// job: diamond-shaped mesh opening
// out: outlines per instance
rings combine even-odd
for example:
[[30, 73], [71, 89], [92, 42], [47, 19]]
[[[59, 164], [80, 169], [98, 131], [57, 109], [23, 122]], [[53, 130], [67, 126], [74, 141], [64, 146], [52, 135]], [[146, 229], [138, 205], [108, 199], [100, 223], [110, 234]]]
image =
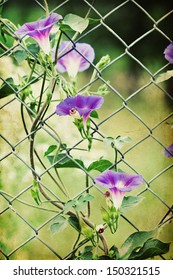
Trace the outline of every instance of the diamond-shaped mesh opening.
[[[171, 242], [172, 234], [172, 158], [164, 157], [164, 148], [168, 149], [172, 142], [172, 111], [173, 99], [171, 79], [162, 83], [157, 83], [157, 76], [166, 70], [172, 70], [172, 66], [168, 64], [163, 55], [164, 50], [171, 40], [172, 36], [171, 24], [173, 15], [171, 1], [145, 1], [138, 0], [124, 1], [101, 1], [81, 0], [75, 6], [72, 0], [55, 2], [49, 1], [49, 11], [64, 15], [72, 13], [85, 17], [88, 12], [92, 22], [83, 33], [74, 38], [68, 30], [63, 31], [63, 39], [92, 44], [95, 51], [95, 59], [86, 73], [79, 73], [77, 83], [78, 88], [77, 93], [82, 94], [87, 89], [89, 94], [96, 93], [99, 88], [107, 87], [109, 93], [104, 96], [104, 104], [98, 112], [99, 118], [93, 118], [91, 122], [91, 129], [93, 138], [92, 149], [87, 151], [88, 140], [82, 138], [73, 123], [74, 119], [70, 117], [60, 118], [55, 113], [55, 107], [59, 100], [60, 88], [57, 82], [53, 89], [54, 93], [52, 101], [45, 109], [44, 114], [38, 115], [44, 105], [42, 100], [46, 98], [48, 89], [48, 79], [44, 85], [43, 80], [45, 73], [40, 64], [36, 68], [32, 68], [34, 64], [38, 64], [38, 60], [32, 49], [28, 49], [24, 43], [26, 38], [16, 41], [13, 28], [5, 18], [11, 20], [17, 26], [43, 17], [45, 13], [42, 1], [25, 1], [28, 6], [18, 5], [23, 1], [8, 1], [1, 1], [2, 16], [1, 25], [7, 40], [0, 45], [0, 86], [5, 86], [7, 94], [0, 88], [0, 107], [1, 111], [0, 126], [0, 158], [1, 162], [0, 195], [0, 234], [2, 238], [0, 244], [0, 259], [67, 259], [78, 250], [81, 251], [85, 245], [91, 245], [90, 241], [84, 240], [83, 235], [77, 237], [75, 229], [68, 224], [62, 231], [52, 234], [51, 227], [58, 217], [66, 216], [63, 211], [64, 204], [70, 200], [79, 201], [82, 196], [89, 195], [95, 197], [81, 210], [83, 221], [89, 216], [86, 222], [90, 226], [100, 224], [102, 220], [100, 210], [105, 204], [105, 189], [94, 184], [93, 180], [98, 174], [98, 170], [87, 171], [90, 164], [99, 159], [105, 159], [113, 163], [105, 168], [118, 169], [128, 173], [140, 173], [143, 177], [146, 183], [130, 194], [143, 198], [139, 205], [122, 214], [119, 221], [119, 227], [116, 233], [116, 237], [106, 229], [104, 235], [109, 248], [114, 244], [119, 248], [124, 240], [131, 234], [137, 231], [148, 230], [159, 227], [158, 237], [165, 242]], [[118, 136], [127, 136], [132, 139], [117, 151], [117, 164], [115, 164], [115, 151], [102, 140], [106, 137], [116, 138]], [[100, 72], [96, 66], [97, 62], [106, 54], [110, 54], [110, 61]], [[61, 151], [63, 157], [52, 157], [56, 152], [50, 153], [48, 158], [45, 153], [51, 145], [57, 146]], [[18, 61], [18, 51], [22, 51], [23, 55], [30, 54], [30, 67], [23, 61]], [[170, 246], [170, 252], [157, 258], [171, 259], [173, 250]], [[39, 190], [39, 195], [41, 202], [34, 195], [35, 189]], [[61, 167], [63, 162], [70, 162], [71, 166]], [[94, 79], [90, 80], [93, 70], [97, 72]], [[98, 252], [103, 254], [102, 243], [98, 248]], [[68, 81], [68, 75], [64, 72], [64, 76]], [[72, 213], [68, 212], [68, 217], [73, 217]], [[79, 248], [75, 244], [78, 237]], [[35, 43], [30, 37], [29, 42]], [[13, 79], [15, 87], [9, 78]], [[37, 125], [33, 126], [36, 119]], [[28, 75], [33, 79], [27, 79]], [[164, 224], [163, 230], [160, 225]], [[33, 90], [34, 96], [30, 94]]]

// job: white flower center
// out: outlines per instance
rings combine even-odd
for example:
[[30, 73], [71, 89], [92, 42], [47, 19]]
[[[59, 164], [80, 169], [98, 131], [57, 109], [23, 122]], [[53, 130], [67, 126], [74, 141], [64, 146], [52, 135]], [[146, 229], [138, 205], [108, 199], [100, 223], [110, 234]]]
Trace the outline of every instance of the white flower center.
[[80, 64], [80, 60], [81, 62], [80, 58], [79, 58], [74, 61], [73, 56], [71, 59], [69, 56], [69, 58], [65, 66], [66, 66], [67, 71], [70, 77], [75, 78], [78, 72]]
[[118, 181], [116, 185], [117, 190], [118, 188], [122, 188], [120, 189], [124, 188], [124, 183], [122, 181]]
[[76, 108], [73, 108], [69, 110], [69, 115], [73, 117], [74, 118], [75, 118], [79, 119], [81, 116], [80, 117], [79, 113]]

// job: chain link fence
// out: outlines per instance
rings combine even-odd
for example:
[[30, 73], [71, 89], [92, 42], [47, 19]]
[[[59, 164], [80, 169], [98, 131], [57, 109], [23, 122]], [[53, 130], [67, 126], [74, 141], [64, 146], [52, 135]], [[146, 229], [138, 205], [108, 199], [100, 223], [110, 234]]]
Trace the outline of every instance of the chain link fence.
[[[77, 41], [90, 42], [96, 51], [96, 60], [103, 55], [110, 54], [111, 60], [105, 68], [98, 72], [94, 62], [90, 68], [97, 71], [96, 77], [91, 83], [87, 83], [87, 75], [81, 74], [78, 93], [91, 86], [95, 88], [106, 85], [109, 92], [105, 97], [105, 103], [99, 111], [99, 119], [92, 122], [93, 148], [90, 152], [85, 151], [87, 141], [80, 137], [67, 118], [60, 118], [55, 115], [56, 97], [57, 91], [56, 86], [54, 100], [47, 109], [44, 115], [38, 116], [38, 125], [32, 130], [32, 122], [26, 112], [37, 114], [21, 97], [22, 92], [32, 87], [38, 93], [43, 85], [39, 82], [45, 73], [35, 73], [34, 80], [26, 83], [17, 76], [24, 76], [27, 69], [25, 64], [14, 65], [11, 55], [19, 47], [29, 52], [20, 41], [7, 48], [1, 43], [1, 84], [5, 83], [8, 89], [14, 93], [1, 99], [1, 116], [0, 120], [1, 136], [0, 149], [1, 153], [0, 226], [1, 259], [67, 259], [73, 253], [73, 245], [76, 239], [76, 232], [68, 225], [65, 230], [54, 235], [50, 230], [51, 223], [63, 213], [63, 208], [58, 210], [56, 206], [41, 195], [42, 204], [37, 206], [30, 194], [33, 187], [33, 174], [37, 179], [44, 192], [48, 194], [52, 202], [64, 205], [65, 198], [57, 187], [62, 184], [66, 186], [71, 199], [78, 198], [87, 191], [96, 198], [90, 204], [90, 219], [95, 224], [99, 224], [101, 219], [99, 209], [105, 202], [103, 190], [92, 183], [96, 171], [89, 173], [76, 158], [81, 159], [87, 166], [91, 162], [101, 157], [113, 161], [114, 156], [111, 148], [103, 145], [104, 137], [130, 136], [132, 141], [124, 146], [118, 153], [117, 167], [127, 172], [141, 174], [146, 182], [136, 194], [144, 198], [139, 206], [122, 215], [118, 231], [113, 237], [105, 230], [105, 235], [109, 241], [109, 245], [113, 244], [120, 245], [130, 233], [141, 230], [149, 230], [157, 227], [165, 222], [165, 226], [160, 230], [159, 235], [164, 242], [171, 240], [173, 231], [172, 224], [173, 204], [172, 193], [172, 159], [164, 157], [162, 151], [172, 143], [172, 133], [170, 124], [172, 119], [172, 93], [171, 82], [157, 83], [155, 78], [170, 67], [163, 58], [163, 50], [171, 41], [171, 33], [168, 22], [172, 22], [173, 11], [164, 3], [164, 10], [157, 9], [157, 16], [153, 10], [158, 6], [134, 0], [105, 2], [80, 0], [78, 4], [85, 16], [89, 11], [92, 18], [98, 19], [94, 24], [89, 26], [85, 32], [78, 37]], [[63, 148], [64, 157], [53, 163], [49, 162], [44, 154], [48, 146], [66, 143]], [[53, 3], [52, 11], [60, 13], [69, 12], [74, 1], [67, 0]], [[34, 169], [29, 160], [29, 147], [32, 140], [32, 135], [35, 135], [34, 148]], [[77, 168], [54, 168], [65, 160], [69, 159]], [[2, 14], [8, 14], [12, 1], [1, 1]], [[44, 9], [41, 1], [34, 0], [32, 4], [32, 10], [37, 9], [40, 15]], [[3, 21], [4, 15], [1, 20], [1, 27], [7, 30], [11, 35], [13, 31], [7, 21]], [[8, 78], [20, 79], [20, 88], [14, 88]], [[172, 247], [170, 252], [159, 258], [170, 259], [173, 255]], [[72, 7], [78, 15], [78, 7]], [[34, 62], [36, 57], [30, 52]], [[133, 20], [134, 16], [139, 19]]]

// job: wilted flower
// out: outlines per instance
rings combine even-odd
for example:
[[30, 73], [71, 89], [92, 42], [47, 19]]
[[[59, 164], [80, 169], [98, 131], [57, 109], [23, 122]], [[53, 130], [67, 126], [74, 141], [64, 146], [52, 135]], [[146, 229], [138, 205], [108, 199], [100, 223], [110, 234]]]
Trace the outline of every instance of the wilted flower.
[[111, 192], [114, 205], [117, 210], [119, 209], [122, 203], [125, 193], [131, 191], [135, 189], [142, 184], [143, 184], [144, 181], [141, 175], [136, 175], [124, 173], [121, 173], [110, 170], [106, 170], [93, 180], [99, 185], [108, 188]]
[[169, 44], [164, 51], [165, 59], [169, 61], [169, 63], [173, 64], [173, 42]]
[[51, 15], [44, 19], [39, 20], [32, 22], [26, 23], [19, 28], [15, 33], [18, 36], [23, 36], [27, 35], [31, 37], [36, 40], [42, 50], [47, 54], [49, 54], [51, 49], [50, 47], [49, 34], [54, 24], [58, 22], [61, 18], [62, 20], [62, 16], [56, 13], [52, 13]]
[[166, 157], [169, 157], [167, 158], [173, 157], [173, 144], [172, 144], [165, 149], [164, 150], [163, 152]]
[[60, 116], [62, 116], [69, 115], [74, 117], [75, 118], [83, 117], [83, 120], [86, 122], [92, 111], [100, 108], [104, 101], [103, 97], [99, 96], [86, 96], [78, 95], [74, 97], [69, 97], [67, 98], [56, 106], [56, 114]]
[[85, 70], [89, 68], [91, 62], [92, 63], [93, 62], [95, 55], [94, 50], [89, 44], [85, 43], [76, 43], [74, 47], [71, 42], [67, 41], [63, 41], [60, 46], [58, 52], [58, 54], [60, 57], [57, 62], [56, 66], [56, 70], [60, 72], [61, 73], [67, 72], [70, 77], [76, 77], [77, 73]]

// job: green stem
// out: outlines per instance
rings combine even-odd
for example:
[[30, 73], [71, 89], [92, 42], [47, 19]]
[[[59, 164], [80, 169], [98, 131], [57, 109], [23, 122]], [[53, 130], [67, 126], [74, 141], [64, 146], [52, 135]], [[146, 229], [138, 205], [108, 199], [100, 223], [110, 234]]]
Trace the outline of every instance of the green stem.
[[[37, 209], [46, 211], [50, 212], [57, 213], [57, 211], [48, 209], [43, 207], [33, 205], [24, 201], [20, 199], [16, 198], [15, 201], [17, 201], [27, 206]], [[13, 196], [3, 191], [0, 191], [0, 192], [9, 197], [13, 198]]]
[[[58, 187], [60, 187], [59, 183], [57, 181], [54, 177], [46, 167], [38, 154], [35, 148], [34, 151], [34, 152], [37, 158], [45, 170], [47, 170], [47, 173], [49, 176]], [[21, 115], [24, 128], [26, 135], [29, 135], [25, 121], [23, 109], [24, 107], [22, 103], [21, 106]]]
[[36, 64], [36, 60], [35, 59], [31, 68], [31, 72], [28, 78], [27, 83], [29, 83], [31, 79], [35, 69]]
[[59, 189], [63, 192], [64, 195], [70, 199], [70, 195], [69, 195], [68, 191], [63, 183], [59, 174], [56, 168], [55, 167], [55, 172], [57, 176], [63, 187], [63, 188], [58, 184]]
[[45, 70], [44, 74], [42, 84], [40, 95], [39, 97], [39, 101], [37, 109], [37, 115], [38, 113], [39, 112], [42, 100], [44, 89], [45, 84], [46, 80], [46, 74], [47, 74]]
[[57, 62], [58, 56], [58, 50], [60, 43], [61, 38], [62, 36], [62, 32], [61, 32], [58, 39], [57, 46], [56, 44], [55, 57], [54, 64], [58, 63]]
[[[86, 175], [86, 193], [89, 194], [89, 188], [88, 190], [89, 182], [89, 178], [87, 173]], [[89, 219], [91, 212], [90, 202], [88, 202], [87, 205], [88, 212], [87, 215]]]
[[46, 0], [42, 0], [44, 1], [44, 5], [46, 13], [46, 16], [49, 16], [49, 8]]
[[115, 165], [115, 170], [117, 173], [118, 168], [117, 170], [117, 161], [118, 153], [116, 148], [114, 148], [115, 156], [115, 161], [114, 159]]
[[31, 139], [30, 146], [30, 160], [32, 171], [33, 176], [34, 180], [38, 181], [37, 180], [37, 176], [35, 172], [35, 167], [34, 158], [33, 154], [34, 156], [34, 143], [35, 135], [36, 131], [35, 130], [39, 120], [40, 120], [41, 116], [42, 115], [44, 111], [47, 106], [47, 101], [45, 101], [39, 113], [38, 113], [36, 118], [35, 119], [31, 128], [31, 132], [30, 139]]
[[0, 48], [4, 50], [5, 51], [9, 50], [8, 49], [4, 44], [0, 42]]
[[76, 240], [73, 246], [73, 250], [75, 250], [78, 243], [80, 239], [81, 235], [81, 233], [79, 232]]

